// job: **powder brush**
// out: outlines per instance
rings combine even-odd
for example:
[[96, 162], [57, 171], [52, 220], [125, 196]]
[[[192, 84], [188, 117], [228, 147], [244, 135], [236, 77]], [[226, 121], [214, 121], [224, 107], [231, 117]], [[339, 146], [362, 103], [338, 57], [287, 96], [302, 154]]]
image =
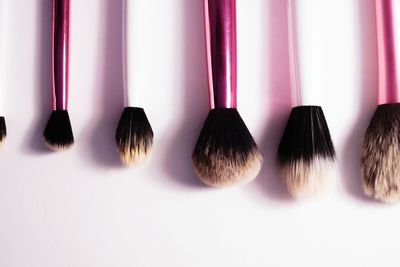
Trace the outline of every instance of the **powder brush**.
[[398, 202], [400, 199], [400, 93], [399, 89], [400, 83], [400, 0], [375, 0], [376, 12], [379, 74], [378, 105], [366, 132], [362, 147], [362, 154], [361, 159], [362, 165], [361, 169], [365, 194], [383, 202]]
[[310, 29], [306, 19], [309, 6], [301, 1], [289, 0], [288, 11], [290, 73], [291, 79], [292, 101], [293, 107], [286, 126], [278, 148], [277, 159], [277, 168], [290, 194], [296, 198], [303, 198], [311, 196], [319, 195], [324, 192], [329, 184], [330, 176], [330, 170], [335, 158], [335, 151], [331, 138], [329, 128], [326, 121], [322, 107], [318, 105], [323, 88], [315, 88], [311, 85], [304, 82], [305, 75], [301, 66], [308, 63], [308, 58], [301, 57], [304, 48], [308, 47], [310, 37], [306, 36]]
[[254, 179], [260, 171], [262, 163], [262, 154], [237, 110], [237, 82], [236, 37], [236, 0], [204, 0], [207, 60], [210, 103], [210, 110], [195, 146], [192, 157], [195, 172], [204, 184], [214, 187], [224, 187], [248, 182]]

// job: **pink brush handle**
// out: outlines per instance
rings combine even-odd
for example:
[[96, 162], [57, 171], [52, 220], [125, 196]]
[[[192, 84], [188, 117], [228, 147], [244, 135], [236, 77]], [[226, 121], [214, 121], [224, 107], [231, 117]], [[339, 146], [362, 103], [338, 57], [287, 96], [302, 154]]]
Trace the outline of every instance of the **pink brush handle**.
[[237, 102], [237, 70], [236, 47], [236, 0], [204, 0], [205, 16], [206, 41], [207, 61], [209, 86], [210, 104], [210, 108], [236, 108]]
[[296, 28], [297, 24], [297, 19], [295, 7], [295, 3], [293, 3], [293, 0], [288, 0], [288, 31], [289, 53], [290, 76], [291, 82], [291, 88], [292, 106], [298, 106], [302, 105], [300, 90], [300, 78], [297, 53], [298, 55], [297, 48], [298, 44]]
[[67, 110], [68, 106], [68, 91], [69, 69], [69, 52], [70, 30], [70, 0], [53, 0], [53, 14], [52, 45], [53, 88], [53, 110]]
[[399, 62], [400, 58], [398, 53], [400, 52], [400, 0], [376, 0], [376, 12], [377, 22], [378, 44], [379, 72], [379, 104], [392, 103], [400, 103], [400, 98], [399, 87], [400, 83]]

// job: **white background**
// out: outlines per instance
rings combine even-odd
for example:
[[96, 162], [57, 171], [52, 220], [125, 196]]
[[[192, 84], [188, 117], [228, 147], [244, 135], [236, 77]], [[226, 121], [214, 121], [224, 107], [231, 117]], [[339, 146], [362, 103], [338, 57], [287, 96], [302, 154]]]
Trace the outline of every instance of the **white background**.
[[313, 46], [324, 50], [311, 66], [314, 84], [324, 91], [321, 100], [337, 151], [336, 184], [325, 198], [303, 202], [293, 201], [286, 192], [274, 169], [275, 151], [291, 108], [288, 58], [286, 0], [237, 0], [238, 19], [239, 109], [250, 130], [262, 148], [265, 159], [262, 171], [255, 181], [245, 186], [226, 189], [209, 189], [199, 183], [191, 167], [191, 151], [208, 111], [207, 81], [205, 64], [204, 32], [201, 0], [127, 0], [141, 2], [136, 18], [142, 30], [138, 31], [135, 89], [141, 92], [141, 100], [155, 131], [155, 142], [151, 160], [143, 166], [128, 169], [121, 167], [114, 144], [114, 132], [123, 106], [121, 36], [122, 0], [72, 0], [72, 31], [70, 95], [70, 111], [76, 142], [70, 151], [63, 153], [50, 153], [43, 144], [41, 133], [51, 110], [51, 0], [7, 0], [9, 4], [8, 44], [6, 86], [3, 91], [3, 105], [8, 125], [7, 141], [0, 151], [0, 266], [123, 266], [154, 267], [162, 266], [185, 267], [222, 266], [238, 267], [279, 266], [399, 266], [400, 208], [396, 205], [384, 205], [363, 197], [359, 172], [360, 142], [376, 105], [377, 73], [374, 0], [308, 0], [318, 4], [321, 14]]

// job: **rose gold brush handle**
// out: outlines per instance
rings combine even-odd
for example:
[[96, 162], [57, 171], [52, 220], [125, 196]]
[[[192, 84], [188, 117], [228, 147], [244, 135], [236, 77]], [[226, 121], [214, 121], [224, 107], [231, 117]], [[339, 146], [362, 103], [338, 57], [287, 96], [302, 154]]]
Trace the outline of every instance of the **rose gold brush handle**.
[[399, 90], [400, 82], [400, 6], [400, 0], [376, 0], [377, 35], [378, 41], [379, 78], [379, 104], [394, 103], [400, 103], [400, 94]]

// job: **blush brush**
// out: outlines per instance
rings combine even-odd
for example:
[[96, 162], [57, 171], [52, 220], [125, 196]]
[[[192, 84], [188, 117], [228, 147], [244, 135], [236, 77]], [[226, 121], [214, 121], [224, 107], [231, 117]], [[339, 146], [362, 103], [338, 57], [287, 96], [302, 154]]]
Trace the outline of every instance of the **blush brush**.
[[210, 110], [195, 146], [192, 158], [194, 169], [199, 178], [207, 185], [215, 187], [224, 187], [247, 182], [255, 178], [259, 172], [262, 164], [262, 155], [253, 138], [237, 110], [237, 79], [236, 74], [237, 70], [236, 51], [236, 0], [204, 0], [207, 58], [210, 104]]
[[[5, 75], [5, 64], [6, 48], [7, 40], [6, 36], [7, 28], [6, 30], [7, 21], [7, 17], [6, 2], [8, 1], [0, 1], [0, 35], [1, 33], [0, 40], [0, 57], [1, 61], [0, 62], [0, 89], [2, 92], [5, 85], [5, 81], [4, 83]], [[0, 146], [5, 141], [7, 133], [5, 117], [1, 109], [0, 118]], [[0, 103], [0, 108], [2, 107], [2, 103]]]
[[362, 148], [362, 158], [361, 156], [362, 167], [363, 187], [366, 195], [373, 197], [378, 200], [390, 203], [400, 201], [400, 93], [399, 89], [400, 83], [400, 0], [376, 0], [377, 37], [378, 47], [379, 83], [378, 106], [367, 129]]
[[59, 151], [67, 149], [74, 143], [74, 139], [70, 120], [68, 112], [68, 96], [69, 74], [69, 57], [70, 35], [70, 0], [53, 0], [52, 38], [52, 72], [53, 86], [52, 90], [53, 94], [53, 111], [48, 121], [43, 134], [45, 141], [49, 148], [55, 151]]
[[133, 34], [134, 28], [134, 22], [133, 18], [134, 14], [134, 8], [133, 1], [128, 0], [124, 2], [124, 42], [125, 63], [124, 66], [124, 81], [125, 103], [125, 107], [122, 113], [116, 132], [116, 142], [118, 151], [123, 164], [128, 166], [138, 164], [146, 159], [150, 153], [153, 142], [153, 131], [143, 108], [136, 105], [137, 103], [131, 80], [134, 75], [133, 67], [133, 63], [135, 59], [132, 49], [134, 45], [134, 38]]
[[[300, 53], [301, 53], [307, 38], [303, 35], [305, 31], [310, 31], [309, 26], [300, 24], [305, 21], [303, 15], [305, 7], [293, 0], [289, 0], [288, 10], [289, 28], [289, 48], [292, 101], [293, 107], [278, 148], [277, 159], [277, 165], [278, 171], [283, 179], [290, 194], [296, 198], [302, 198], [321, 194], [326, 188], [328, 184], [330, 168], [335, 158], [335, 151], [332, 142], [328, 126], [321, 106], [317, 105], [321, 89], [315, 90], [311, 84], [307, 84], [303, 81], [305, 75], [300, 67]], [[302, 67], [307, 62], [307, 58], [302, 57]]]

